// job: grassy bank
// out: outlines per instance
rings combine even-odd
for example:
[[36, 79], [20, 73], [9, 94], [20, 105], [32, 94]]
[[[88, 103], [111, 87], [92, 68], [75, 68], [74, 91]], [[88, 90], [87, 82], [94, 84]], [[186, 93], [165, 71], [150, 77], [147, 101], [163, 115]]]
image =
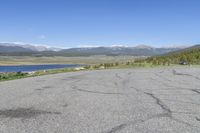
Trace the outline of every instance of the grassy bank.
[[129, 62], [122, 63], [116, 62], [114, 63], [104, 63], [98, 64], [88, 65], [84, 67], [74, 68], [69, 68], [57, 69], [41, 71], [26, 73], [19, 72], [15, 73], [1, 73], [0, 76], [0, 81], [4, 81], [17, 79], [31, 77], [46, 75], [51, 74], [63, 73], [70, 72], [83, 71], [94, 70], [111, 69], [115, 69], [132, 68], [145, 68], [160, 67], [162, 66], [163, 68], [163, 65], [155, 65], [151, 63], [147, 63]]
[[5, 73], [1, 73], [0, 76], [0, 81], [4, 81], [18, 79], [32, 77], [46, 75], [50, 74], [63, 73], [68, 72], [79, 71], [81, 70], [69, 68], [64, 68], [66, 69], [56, 69], [48, 70], [40, 71], [25, 73], [27, 72], [19, 72]]
[[[27, 65], [46, 64], [85, 64], [89, 66], [87, 67], [86, 67], [82, 70], [91, 70], [117, 68], [137, 67], [141, 67], [144, 65], [132, 64], [134, 65], [128, 64], [126, 63], [129, 62], [135, 62], [133, 61], [139, 58], [144, 58], [144, 57], [124, 56], [105, 56], [101, 55], [103, 56], [99, 56], [79, 57], [58, 57], [60, 56], [52, 57], [39, 57], [19, 56], [0, 56], [0, 65]], [[1, 73], [0, 76], [0, 81], [3, 81], [16, 79], [30, 77], [45, 75], [49, 74], [62, 73], [67, 72], [80, 71], [80, 70], [69, 68], [65, 68], [67, 69], [58, 69], [54, 70], [40, 71], [32, 73]]]

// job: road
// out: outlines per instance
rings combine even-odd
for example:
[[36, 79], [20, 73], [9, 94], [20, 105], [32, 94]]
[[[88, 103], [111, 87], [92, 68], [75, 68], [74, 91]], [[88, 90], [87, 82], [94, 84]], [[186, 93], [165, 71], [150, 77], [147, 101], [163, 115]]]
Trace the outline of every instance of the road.
[[153, 68], [121, 69], [108, 70], [88, 71], [75, 72], [58, 74], [36, 77], [4, 82], [0, 82], [0, 132], [3, 133], [175, 133], [200, 133], [200, 68], [178, 67], [167, 67], [165, 68]]

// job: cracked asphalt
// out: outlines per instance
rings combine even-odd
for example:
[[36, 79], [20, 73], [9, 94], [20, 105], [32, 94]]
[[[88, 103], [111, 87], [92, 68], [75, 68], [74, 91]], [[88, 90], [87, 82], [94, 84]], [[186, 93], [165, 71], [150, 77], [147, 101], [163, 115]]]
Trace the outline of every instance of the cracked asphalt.
[[175, 133], [200, 133], [200, 68], [188, 67], [167, 67], [163, 68], [147, 68], [125, 69], [86, 71], [58, 74], [22, 79], [12, 81], [0, 82], [0, 132], [3, 133]]

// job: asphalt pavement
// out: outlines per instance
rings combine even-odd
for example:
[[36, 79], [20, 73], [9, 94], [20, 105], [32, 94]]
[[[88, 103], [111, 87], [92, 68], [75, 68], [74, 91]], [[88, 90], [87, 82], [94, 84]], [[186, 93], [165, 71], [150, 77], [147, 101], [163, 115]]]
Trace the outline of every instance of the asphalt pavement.
[[200, 133], [200, 68], [188, 67], [164, 67], [162, 68], [146, 68], [124, 69], [85, 71], [56, 74], [10, 81], [0, 82], [0, 133]]

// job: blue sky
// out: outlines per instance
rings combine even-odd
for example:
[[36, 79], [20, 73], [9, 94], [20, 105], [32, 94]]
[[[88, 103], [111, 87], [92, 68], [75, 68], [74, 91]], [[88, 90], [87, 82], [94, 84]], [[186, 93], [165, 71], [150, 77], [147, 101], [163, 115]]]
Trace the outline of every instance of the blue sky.
[[179, 45], [194, 44], [200, 43], [200, 0], [0, 0], [0, 42], [23, 42], [35, 44], [44, 44], [52, 46], [61, 47], [93, 46], [104, 46], [119, 45], [134, 46], [138, 44], [143, 44], [155, 46]]

